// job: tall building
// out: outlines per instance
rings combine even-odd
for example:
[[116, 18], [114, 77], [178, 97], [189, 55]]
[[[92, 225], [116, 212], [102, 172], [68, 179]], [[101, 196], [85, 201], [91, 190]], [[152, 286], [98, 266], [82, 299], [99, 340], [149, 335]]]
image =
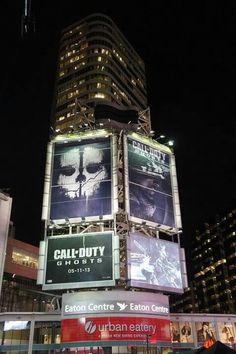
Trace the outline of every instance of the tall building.
[[[37, 282], [59, 307], [56, 312], [42, 314], [28, 315], [28, 321], [21, 321], [21, 329], [30, 331], [29, 350], [39, 350], [38, 342], [49, 345], [47, 349], [59, 349], [72, 352], [117, 353], [157, 353], [160, 348], [167, 353], [172, 343], [168, 293], [182, 293], [186, 285], [186, 274], [184, 249], [180, 247], [181, 221], [174, 153], [170, 147], [153, 140], [147, 102], [144, 63], [109, 17], [99, 14], [90, 16], [66, 29], [62, 35], [53, 113], [54, 131], [48, 144], [42, 213], [45, 228], [44, 239], [40, 242], [38, 265]], [[7, 314], [1, 317], [4, 322], [4, 332], [15, 329], [15, 323], [6, 324]], [[9, 335], [6, 344], [11, 340]]]
[[171, 308], [173, 312], [182, 312], [235, 314], [236, 310], [236, 301], [235, 303], [236, 294], [236, 210], [234, 209], [223, 216], [217, 216], [214, 222], [206, 223], [196, 231], [193, 241], [193, 245], [192, 252], [193, 258], [194, 275], [189, 288], [185, 290], [184, 294], [178, 297], [174, 296], [171, 299]]
[[[156, 346], [170, 346], [170, 323], [167, 293], [181, 293], [186, 285], [184, 250], [180, 246], [181, 220], [175, 162], [173, 150], [153, 139], [147, 104], [146, 83], [144, 63], [110, 18], [100, 14], [93, 14], [64, 30], [62, 35], [53, 114], [55, 131], [48, 145], [42, 218], [45, 223], [45, 239], [40, 243], [38, 281], [46, 291], [63, 291], [61, 333], [62, 346], [83, 347], [83, 343], [116, 352], [118, 347], [129, 345], [145, 347], [154, 344], [153, 352], [157, 350]], [[74, 289], [72, 294], [67, 289]]]
[[[147, 99], [145, 69], [144, 62], [120, 31], [113, 21], [105, 15], [97, 13], [89, 16], [65, 29], [62, 33], [59, 52], [59, 57], [53, 113], [53, 119], [55, 128], [62, 131], [67, 128], [76, 127], [83, 122], [94, 122], [94, 109], [98, 104], [107, 103], [117, 107], [133, 107], [139, 111], [143, 111], [147, 109]], [[86, 121], [84, 114], [86, 110]]]
[[[181, 294], [187, 286], [184, 250], [180, 247], [181, 221], [174, 151], [153, 139], [146, 99], [144, 65], [139, 57], [108, 16], [94, 14], [63, 31], [53, 113], [55, 131], [48, 144], [42, 214], [45, 226], [44, 239], [40, 242], [38, 263], [37, 284], [42, 286], [43, 293], [33, 287], [34, 283], [30, 281], [31, 296], [27, 302], [26, 278], [35, 272], [36, 251], [26, 245], [12, 243], [8, 253], [7, 277], [4, 290], [5, 296], [22, 295], [25, 310], [33, 312], [0, 313], [2, 352], [26, 350], [30, 353], [37, 350], [73, 353], [165, 354], [177, 348], [196, 348], [219, 339], [231, 346], [236, 342], [236, 316], [169, 314], [169, 294]], [[7, 303], [6, 309], [22, 310], [14, 300], [14, 307]], [[12, 278], [19, 280], [16, 285]], [[122, 118], [116, 121], [115, 116]]]

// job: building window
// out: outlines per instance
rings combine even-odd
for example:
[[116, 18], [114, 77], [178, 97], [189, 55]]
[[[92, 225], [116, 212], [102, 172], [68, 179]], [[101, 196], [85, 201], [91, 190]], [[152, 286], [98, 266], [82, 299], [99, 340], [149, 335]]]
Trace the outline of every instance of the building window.
[[12, 257], [12, 262], [17, 264], [31, 268], [37, 269], [38, 267], [38, 261], [37, 257], [33, 254], [29, 252], [25, 251], [21, 249], [13, 248]]

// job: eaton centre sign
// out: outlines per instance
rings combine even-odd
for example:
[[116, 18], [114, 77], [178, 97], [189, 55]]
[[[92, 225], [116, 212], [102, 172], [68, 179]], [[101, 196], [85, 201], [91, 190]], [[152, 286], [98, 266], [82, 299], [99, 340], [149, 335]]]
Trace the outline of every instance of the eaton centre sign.
[[109, 314], [142, 314], [169, 316], [169, 302], [167, 296], [160, 294], [155, 294], [143, 292], [115, 290], [110, 291], [101, 291], [91, 292], [85, 291], [83, 292], [63, 294], [62, 301], [62, 314], [64, 318], [73, 317], [76, 315]]

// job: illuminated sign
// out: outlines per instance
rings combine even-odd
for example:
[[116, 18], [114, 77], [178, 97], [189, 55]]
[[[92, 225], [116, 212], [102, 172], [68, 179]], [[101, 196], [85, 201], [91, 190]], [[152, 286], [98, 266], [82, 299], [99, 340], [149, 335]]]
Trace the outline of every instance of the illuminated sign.
[[101, 286], [111, 286], [115, 284], [114, 275], [114, 257], [118, 258], [115, 254], [115, 241], [117, 242], [117, 237], [111, 232], [98, 233], [86, 234], [82, 234], [67, 236], [56, 236], [48, 237], [47, 241], [45, 267], [45, 279], [43, 289], [58, 289], [84, 287]]
[[168, 319], [164, 319], [141, 317], [121, 317], [82, 317], [75, 319], [65, 319], [61, 321], [61, 338], [62, 342], [100, 341], [120, 341], [118, 340], [127, 341], [146, 341], [148, 336], [150, 343], [156, 343], [157, 341], [170, 342], [170, 322]]
[[127, 193], [126, 204], [130, 219], [136, 222], [141, 222], [145, 221], [146, 223], [154, 226], [158, 225], [159, 229], [168, 230], [175, 230], [181, 226], [180, 214], [177, 183], [175, 167], [174, 156], [170, 149], [159, 144], [144, 140], [136, 140], [131, 137], [127, 137], [125, 141], [125, 157], [126, 169], [127, 173], [126, 180], [126, 189]]
[[222, 343], [231, 344], [235, 342], [235, 333], [233, 324], [229, 322], [219, 322], [218, 325], [218, 331], [220, 339], [220, 340]]
[[128, 271], [129, 285], [135, 287], [153, 289], [177, 293], [182, 293], [183, 289], [181, 269], [179, 245], [176, 243], [155, 238], [136, 233], [132, 233], [128, 239]]
[[64, 317], [73, 317], [73, 315], [102, 314], [125, 314], [130, 313], [137, 314], [168, 315], [169, 313], [169, 305], [168, 296], [160, 294], [154, 294], [142, 292], [138, 292], [113, 290], [111, 291], [89, 292], [85, 291], [76, 293], [72, 293], [63, 294], [62, 299], [62, 313]]
[[214, 322], [210, 322], [204, 321], [202, 322], [197, 322], [195, 323], [197, 336], [197, 342], [204, 343], [208, 343], [208, 346], [211, 342], [215, 343], [216, 341], [216, 333], [215, 324]]
[[27, 328], [29, 321], [5, 321], [4, 324], [4, 331], [20, 330], [25, 329]]
[[[56, 224], [65, 223], [69, 218], [71, 222], [81, 222], [83, 219], [90, 220], [102, 218], [107, 219], [113, 217], [114, 206], [112, 202], [114, 195], [113, 191], [112, 160], [112, 146], [110, 137], [81, 139], [78, 135], [77, 139], [74, 138], [61, 141], [54, 141], [48, 150], [48, 159], [47, 163], [51, 165], [51, 169], [47, 171], [45, 178], [45, 185], [43, 215], [43, 219], [52, 219]], [[49, 190], [47, 190], [47, 179], [51, 180]], [[47, 206], [49, 202], [49, 212]], [[44, 215], [48, 212], [48, 216]], [[50, 198], [48, 201], [48, 194]]]

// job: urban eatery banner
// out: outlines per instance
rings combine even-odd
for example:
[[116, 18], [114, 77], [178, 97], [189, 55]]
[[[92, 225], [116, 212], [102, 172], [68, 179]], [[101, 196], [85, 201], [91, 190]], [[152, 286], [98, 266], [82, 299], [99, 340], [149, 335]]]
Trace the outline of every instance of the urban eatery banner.
[[118, 260], [118, 237], [114, 236], [112, 232], [96, 232], [98, 233], [85, 234], [81, 234], [70, 236], [56, 236], [48, 237], [45, 251], [46, 255], [45, 264], [45, 277], [43, 289], [58, 289], [105, 286], [110, 286], [115, 285], [115, 277], [114, 262], [116, 263], [116, 267], [118, 267], [117, 258]]
[[167, 319], [148, 317], [82, 317], [75, 319], [63, 319], [61, 322], [61, 342], [106, 341], [140, 341], [146, 343], [148, 337], [149, 342], [153, 344], [157, 343], [157, 341], [170, 342], [171, 338], [170, 333], [170, 321]]
[[129, 279], [128, 284], [133, 287], [145, 288], [176, 293], [183, 293], [183, 287], [180, 257], [180, 249], [177, 243], [155, 238], [137, 233], [131, 233], [127, 240], [128, 278]]
[[145, 138], [138, 140], [128, 136], [125, 142], [125, 151], [126, 158], [124, 159], [126, 164], [126, 185], [127, 193], [126, 204], [130, 219], [136, 222], [145, 222], [150, 225], [157, 226], [157, 224], [159, 229], [176, 231], [177, 228], [181, 227], [181, 223], [179, 203], [177, 182], [174, 155], [168, 147], [157, 143], [149, 139]]
[[112, 217], [113, 212], [112, 193], [113, 195], [112, 184], [111, 141], [109, 137], [104, 138], [83, 139], [56, 141], [53, 144], [51, 154], [51, 166], [50, 205], [50, 212], [48, 218], [54, 221], [58, 224], [65, 223], [65, 219], [69, 219], [73, 222], [78, 222], [85, 218], [89, 220], [100, 218]]

